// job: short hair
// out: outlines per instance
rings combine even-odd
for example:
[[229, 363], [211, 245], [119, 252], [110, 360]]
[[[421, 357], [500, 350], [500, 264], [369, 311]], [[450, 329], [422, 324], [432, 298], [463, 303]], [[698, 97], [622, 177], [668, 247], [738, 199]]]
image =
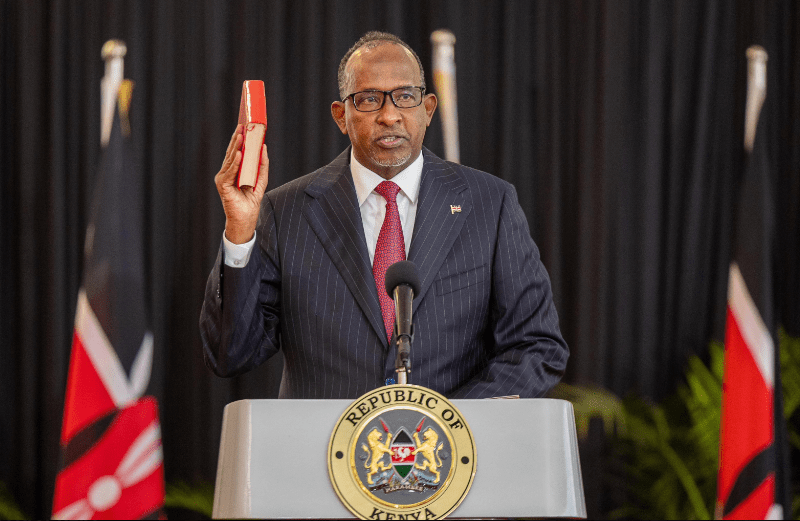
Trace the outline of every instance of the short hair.
[[355, 51], [363, 47], [370, 49], [385, 43], [392, 43], [401, 46], [410, 51], [416, 60], [419, 67], [421, 82], [421, 87], [425, 88], [425, 77], [423, 65], [418, 55], [410, 46], [394, 34], [378, 31], [370, 31], [360, 38], [346, 53], [339, 64], [338, 73], [338, 86], [341, 100], [348, 94], [347, 90], [353, 80], [352, 74], [346, 70], [347, 63]]

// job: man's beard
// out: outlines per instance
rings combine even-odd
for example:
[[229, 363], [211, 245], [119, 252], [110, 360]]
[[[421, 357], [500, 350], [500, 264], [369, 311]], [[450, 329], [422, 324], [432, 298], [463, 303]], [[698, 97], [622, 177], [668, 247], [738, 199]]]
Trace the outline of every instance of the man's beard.
[[401, 166], [405, 164], [409, 161], [411, 157], [411, 153], [404, 156], [396, 158], [384, 160], [380, 160], [373, 157], [373, 161], [377, 164], [382, 167], [397, 167]]

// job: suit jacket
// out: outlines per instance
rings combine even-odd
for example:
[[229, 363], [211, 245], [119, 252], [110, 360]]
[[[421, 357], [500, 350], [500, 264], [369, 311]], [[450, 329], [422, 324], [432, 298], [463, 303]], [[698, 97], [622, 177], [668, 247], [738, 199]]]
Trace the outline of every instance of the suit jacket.
[[[234, 376], [256, 367], [282, 348], [285, 359], [280, 398], [356, 398], [395, 377], [396, 347], [388, 345], [349, 164], [349, 148], [329, 165], [265, 194], [257, 228], [257, 242], [245, 268], [226, 267], [222, 245], [207, 285], [200, 323], [206, 364], [219, 376]], [[541, 396], [557, 383], [565, 368], [569, 351], [560, 333], [549, 280], [512, 185], [489, 174], [444, 161], [423, 148], [424, 161], [415, 226], [408, 259], [416, 264], [422, 289], [413, 302], [414, 334], [409, 382], [428, 387], [452, 398], [475, 398], [515, 394], [525, 397]]]

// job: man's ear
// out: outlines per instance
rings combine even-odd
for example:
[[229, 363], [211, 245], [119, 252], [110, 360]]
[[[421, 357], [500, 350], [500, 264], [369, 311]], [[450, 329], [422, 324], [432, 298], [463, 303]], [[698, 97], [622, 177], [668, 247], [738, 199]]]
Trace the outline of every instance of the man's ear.
[[427, 126], [431, 124], [432, 117], [438, 104], [438, 100], [434, 93], [430, 93], [425, 96], [423, 103], [426, 111], [427, 117]]
[[343, 134], [347, 135], [347, 129], [345, 113], [345, 103], [340, 101], [334, 101], [331, 105], [331, 113], [334, 120], [340, 129]]

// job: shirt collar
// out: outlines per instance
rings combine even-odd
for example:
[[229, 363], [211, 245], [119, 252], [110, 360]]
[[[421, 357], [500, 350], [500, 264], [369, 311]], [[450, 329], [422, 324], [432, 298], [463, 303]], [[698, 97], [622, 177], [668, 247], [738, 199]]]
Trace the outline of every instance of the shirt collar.
[[[350, 162], [350, 167], [357, 194], [359, 206], [363, 205], [367, 198], [382, 181], [386, 180], [377, 174], [360, 164], [355, 157], [351, 147]], [[407, 167], [390, 180], [397, 184], [405, 195], [410, 200], [412, 204], [416, 202], [418, 196], [424, 161], [422, 153]]]

